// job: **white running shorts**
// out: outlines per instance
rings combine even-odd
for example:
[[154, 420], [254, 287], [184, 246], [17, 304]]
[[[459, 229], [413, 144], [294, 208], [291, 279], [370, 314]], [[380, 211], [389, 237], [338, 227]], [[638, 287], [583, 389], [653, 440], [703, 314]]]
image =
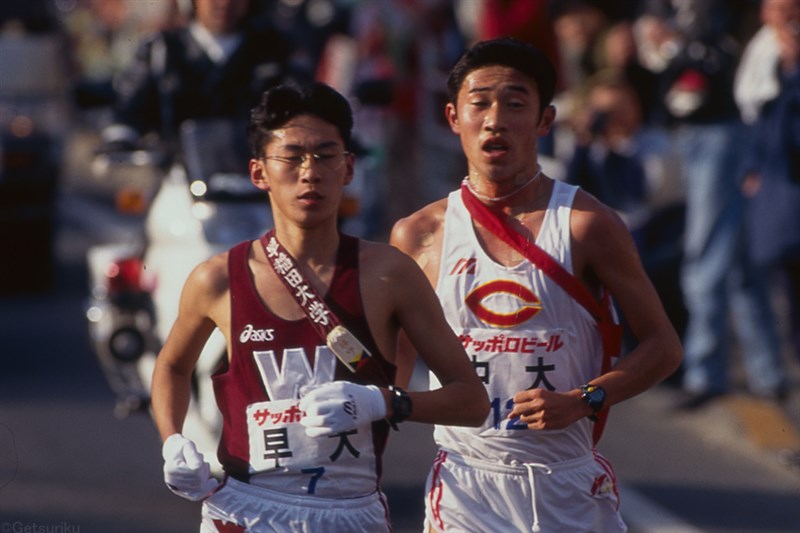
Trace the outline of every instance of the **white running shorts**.
[[427, 479], [425, 532], [490, 532], [509, 531], [522, 532], [529, 531], [550, 533], [568, 531], [572, 533], [588, 532], [609, 533], [625, 532], [627, 528], [619, 512], [619, 497], [614, 472], [609, 462], [596, 451], [579, 458], [549, 465], [535, 463], [513, 466], [465, 458], [445, 449], [440, 449]]
[[388, 509], [385, 496], [379, 491], [364, 497], [338, 500], [308, 496], [292, 496], [243, 483], [232, 478], [227, 478], [225, 485], [202, 503], [202, 514], [201, 533], [266, 532], [297, 533], [329, 531], [334, 532], [361, 533], [390, 532]]

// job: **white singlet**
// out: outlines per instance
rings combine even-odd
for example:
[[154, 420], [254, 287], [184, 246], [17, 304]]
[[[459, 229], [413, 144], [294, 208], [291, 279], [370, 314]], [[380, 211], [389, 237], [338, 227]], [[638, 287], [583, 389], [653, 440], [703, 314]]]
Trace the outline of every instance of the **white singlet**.
[[[516, 392], [529, 388], [545, 388], [555, 391], [573, 390], [600, 374], [602, 359], [600, 336], [591, 315], [556, 283], [526, 260], [510, 268], [496, 262], [485, 253], [474, 231], [471, 218], [457, 189], [449, 195], [445, 221], [442, 258], [436, 290], [449, 323], [459, 337], [486, 387], [492, 410], [480, 428], [436, 426], [434, 434], [437, 445], [466, 457], [512, 465], [528, 463], [551, 463], [583, 457], [592, 450], [592, 424], [588, 419], [577, 422], [562, 430], [531, 431], [524, 425], [508, 419]], [[556, 180], [536, 243], [572, 274], [571, 247], [569, 222], [571, 207], [577, 188]], [[431, 389], [440, 385], [431, 373]]]
[[[433, 435], [440, 449], [426, 482], [426, 532], [554, 531], [621, 533], [627, 529], [619, 513], [619, 500], [613, 467], [593, 449], [591, 421], [583, 419], [562, 430], [534, 430], [507, 417], [512, 408], [514, 393], [527, 388], [544, 388], [554, 391], [571, 391], [600, 374], [603, 359], [601, 337], [591, 315], [546, 274], [525, 260], [510, 268], [499, 264], [487, 256], [478, 240], [459, 190], [449, 195], [437, 292], [451, 327], [456, 331], [485, 386], [491, 402], [490, 414], [480, 428], [437, 426]], [[536, 244], [558, 261], [568, 272], [573, 273], [569, 219], [577, 188], [556, 180]], [[431, 389], [440, 385], [432, 374]]]

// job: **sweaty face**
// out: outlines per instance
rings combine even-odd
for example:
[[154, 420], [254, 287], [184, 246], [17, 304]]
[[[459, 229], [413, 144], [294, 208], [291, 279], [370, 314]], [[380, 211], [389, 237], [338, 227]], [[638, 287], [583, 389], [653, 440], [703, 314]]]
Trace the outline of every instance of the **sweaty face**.
[[343, 187], [351, 181], [353, 173], [353, 156], [346, 153], [344, 143], [338, 130], [334, 125], [314, 116], [301, 115], [294, 118], [281, 128], [272, 132], [272, 137], [267, 144], [264, 158], [251, 161], [251, 173], [257, 186], [270, 191], [271, 200], [276, 216], [280, 213], [304, 227], [336, 216], [341, 198]]
[[460, 136], [462, 146], [469, 163], [470, 175], [497, 182], [530, 176], [536, 173], [538, 136], [546, 134], [552, 124], [553, 110], [548, 108], [542, 117], [537, 86], [534, 80], [512, 68], [504, 66], [488, 66], [473, 71], [467, 75], [460, 89], [456, 106], [448, 103], [447, 116], [453, 131]]

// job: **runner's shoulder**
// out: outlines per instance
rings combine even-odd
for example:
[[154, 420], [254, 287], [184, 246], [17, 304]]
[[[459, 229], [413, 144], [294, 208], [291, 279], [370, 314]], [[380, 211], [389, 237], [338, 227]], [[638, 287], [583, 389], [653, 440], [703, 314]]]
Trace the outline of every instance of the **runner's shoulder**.
[[391, 244], [401, 250], [413, 256], [419, 250], [430, 245], [431, 236], [436, 236], [443, 230], [447, 203], [447, 199], [443, 198], [432, 203], [405, 217], [398, 220], [393, 226], [390, 239]]

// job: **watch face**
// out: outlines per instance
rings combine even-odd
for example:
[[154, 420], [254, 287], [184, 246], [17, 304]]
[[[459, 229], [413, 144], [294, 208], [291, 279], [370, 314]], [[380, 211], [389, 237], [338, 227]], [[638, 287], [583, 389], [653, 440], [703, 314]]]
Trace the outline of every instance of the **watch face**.
[[602, 408], [605, 398], [605, 392], [602, 387], [594, 386], [589, 386], [584, 389], [584, 397], [587, 403], [593, 410], [598, 411]]
[[601, 388], [597, 388], [590, 392], [590, 397], [592, 401], [597, 403], [601, 403], [604, 401], [605, 397], [605, 391]]

